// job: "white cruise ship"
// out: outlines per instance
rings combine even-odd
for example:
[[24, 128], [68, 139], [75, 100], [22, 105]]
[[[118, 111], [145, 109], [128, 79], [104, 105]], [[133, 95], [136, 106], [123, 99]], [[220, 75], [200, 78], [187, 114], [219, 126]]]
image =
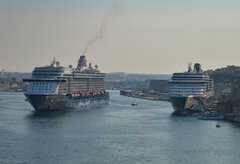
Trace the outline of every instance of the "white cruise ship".
[[28, 82], [29, 84], [27, 92], [25, 95], [30, 103], [36, 111], [55, 111], [71, 109], [76, 108], [80, 106], [90, 104], [107, 103], [109, 98], [108, 92], [106, 92], [105, 83], [105, 74], [100, 72], [97, 65], [92, 69], [91, 62], [87, 68], [85, 56], [80, 56], [77, 68], [72, 68], [72, 66], [66, 67], [62, 67], [59, 62], [53, 60], [51, 64], [47, 66], [41, 67], [36, 67], [32, 73], [32, 77], [28, 79], [23, 79], [24, 82]]
[[190, 112], [194, 112], [203, 111], [204, 109], [204, 101], [213, 96], [214, 93], [213, 88], [213, 80], [207, 74], [202, 71], [201, 66], [199, 63], [195, 63], [193, 71], [190, 64], [187, 72], [179, 73], [174, 73], [172, 76], [171, 80], [169, 80], [169, 86], [170, 90], [169, 96], [170, 94], [170, 100], [174, 109], [174, 113], [172, 114], [186, 114]]

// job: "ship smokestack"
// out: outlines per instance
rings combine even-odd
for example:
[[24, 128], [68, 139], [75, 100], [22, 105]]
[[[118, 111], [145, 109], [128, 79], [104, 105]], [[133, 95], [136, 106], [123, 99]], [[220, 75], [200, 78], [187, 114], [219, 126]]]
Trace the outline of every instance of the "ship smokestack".
[[198, 63], [195, 63], [194, 68], [194, 70], [198, 73], [202, 72], [201, 67], [202, 66]]
[[77, 69], [78, 70], [80, 70], [85, 66], [86, 62], [84, 54], [83, 56], [80, 56], [80, 58], [78, 62]]

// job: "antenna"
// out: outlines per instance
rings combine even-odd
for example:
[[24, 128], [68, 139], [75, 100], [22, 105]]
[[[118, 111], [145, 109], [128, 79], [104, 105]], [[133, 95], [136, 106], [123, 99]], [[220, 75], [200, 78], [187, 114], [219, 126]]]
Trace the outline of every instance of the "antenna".
[[56, 58], [54, 57], [52, 61], [50, 66], [53, 67], [55, 66], [56, 62]]
[[192, 62], [188, 62], [188, 72], [192, 72]]

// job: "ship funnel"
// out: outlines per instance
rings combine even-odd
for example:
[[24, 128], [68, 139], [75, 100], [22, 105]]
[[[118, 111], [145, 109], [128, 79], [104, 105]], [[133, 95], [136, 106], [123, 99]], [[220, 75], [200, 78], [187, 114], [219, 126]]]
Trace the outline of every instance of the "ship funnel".
[[201, 67], [202, 66], [198, 63], [195, 63], [194, 68], [194, 70], [198, 73], [202, 72]]
[[85, 56], [80, 56], [80, 58], [78, 62], [77, 69], [77, 70], [81, 70], [85, 65], [86, 64], [85, 61], [86, 63]]

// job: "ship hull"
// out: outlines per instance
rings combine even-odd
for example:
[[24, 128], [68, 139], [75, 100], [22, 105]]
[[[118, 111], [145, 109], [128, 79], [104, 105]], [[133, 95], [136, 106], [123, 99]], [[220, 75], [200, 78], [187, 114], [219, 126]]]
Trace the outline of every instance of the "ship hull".
[[33, 107], [36, 112], [42, 112], [59, 111], [63, 111], [75, 109], [80, 108], [87, 105], [94, 104], [107, 104], [109, 99], [109, 93], [107, 93], [100, 95], [94, 96], [74, 97], [67, 95], [60, 94], [48, 95], [40, 95], [28, 94], [26, 93], [25, 95], [27, 99]]
[[170, 100], [172, 105], [174, 109], [173, 115], [186, 115], [200, 112], [204, 111], [204, 105], [205, 98], [193, 97], [170, 97]]

